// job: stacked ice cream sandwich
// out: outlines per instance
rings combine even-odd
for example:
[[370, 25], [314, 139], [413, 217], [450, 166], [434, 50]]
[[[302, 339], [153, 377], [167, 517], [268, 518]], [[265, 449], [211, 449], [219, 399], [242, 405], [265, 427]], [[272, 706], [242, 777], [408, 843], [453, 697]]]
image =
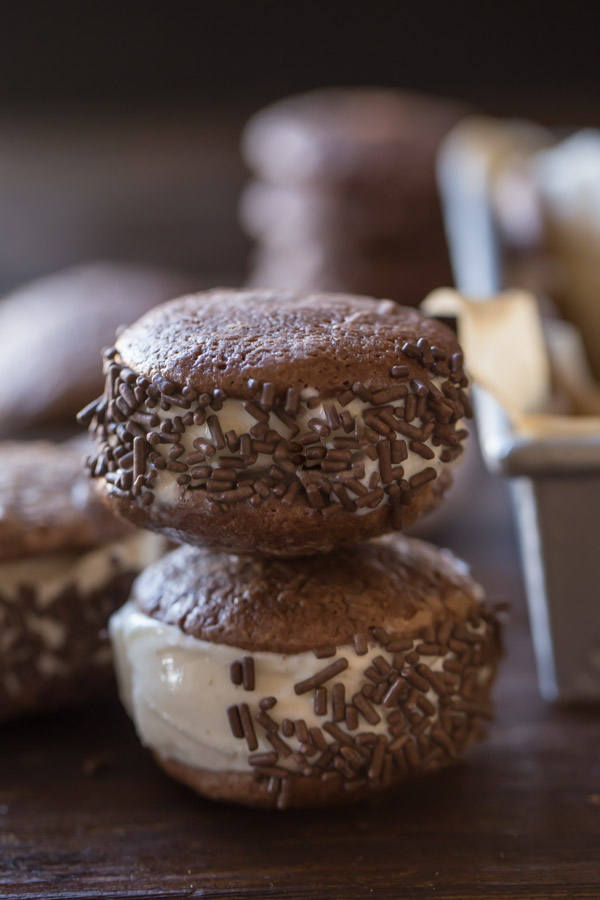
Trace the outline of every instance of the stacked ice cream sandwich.
[[298, 295], [257, 289], [245, 291], [218, 290], [179, 298], [154, 309], [122, 333], [105, 357], [105, 393], [79, 414], [97, 442], [87, 467], [106, 503], [124, 518], [185, 544], [148, 568], [135, 582], [129, 602], [112, 617], [111, 630], [121, 694], [141, 738], [165, 770], [207, 797], [266, 807], [317, 805], [359, 799], [454, 762], [478, 736], [490, 712], [490, 691], [499, 654], [498, 626], [465, 565], [446, 552], [400, 535], [401, 529], [441, 501], [467, 434], [464, 422], [471, 414], [460, 347], [450, 329], [394, 302], [341, 294]]

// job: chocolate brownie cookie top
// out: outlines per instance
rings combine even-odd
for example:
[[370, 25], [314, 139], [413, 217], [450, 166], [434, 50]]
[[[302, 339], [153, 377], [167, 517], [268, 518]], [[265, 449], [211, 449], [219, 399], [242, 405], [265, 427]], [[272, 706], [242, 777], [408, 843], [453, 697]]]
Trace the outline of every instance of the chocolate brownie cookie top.
[[81, 443], [54, 444], [49, 442], [7, 442], [0, 444], [0, 562], [61, 550], [76, 551], [110, 541], [130, 532], [130, 528], [112, 516], [96, 498], [83, 469], [83, 451]]
[[132, 599], [143, 612], [167, 624], [177, 625], [186, 633], [203, 640], [255, 651], [298, 653], [326, 645], [351, 645], [356, 635], [385, 624], [388, 631], [403, 637], [413, 637], [449, 618], [464, 622], [477, 611], [481, 597], [479, 587], [455, 559], [421, 542], [397, 536], [359, 545], [329, 555], [283, 560], [252, 560], [182, 547], [145, 571], [135, 582]]
[[[155, 309], [122, 334], [115, 347], [105, 351], [105, 395], [89, 404], [78, 417], [96, 437], [97, 453], [88, 460], [88, 469], [118, 512], [135, 522], [202, 545], [233, 551], [293, 555], [320, 551], [403, 527], [438, 501], [447, 485], [447, 465], [460, 454], [467, 434], [463, 420], [471, 414], [459, 345], [446, 326], [389, 302], [345, 295], [295, 295], [289, 292], [219, 290], [178, 299]], [[233, 521], [225, 520], [234, 508]]]
[[434, 155], [440, 140], [467, 110], [459, 104], [415, 94], [373, 88], [353, 89], [330, 88], [290, 97], [261, 110], [248, 122], [243, 139], [244, 156], [249, 165], [269, 181], [295, 183], [325, 182], [342, 185], [364, 180], [371, 182], [403, 178], [410, 184], [411, 176], [419, 176], [434, 189]]
[[186, 296], [157, 307], [124, 332], [117, 341], [116, 348], [124, 364], [137, 373], [151, 379], [158, 376], [201, 393], [222, 390], [229, 396], [250, 400], [255, 399], [255, 390], [249, 380], [271, 383], [276, 392], [311, 386], [325, 396], [349, 387], [357, 381], [364, 381], [371, 390], [379, 390], [393, 383], [391, 369], [400, 362], [406, 363], [413, 378], [424, 372], [423, 361], [413, 354], [407, 354], [405, 345], [416, 345], [420, 339], [442, 349], [448, 359], [461, 350], [452, 332], [440, 323], [390, 302], [355, 296], [318, 294], [297, 297], [293, 292], [257, 290], [241, 291], [219, 289], [204, 293]]

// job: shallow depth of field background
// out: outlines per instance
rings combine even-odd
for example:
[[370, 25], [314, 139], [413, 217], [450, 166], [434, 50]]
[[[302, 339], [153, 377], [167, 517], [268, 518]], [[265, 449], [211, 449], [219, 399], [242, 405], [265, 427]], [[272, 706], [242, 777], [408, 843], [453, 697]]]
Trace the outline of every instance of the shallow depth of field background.
[[74, 0], [9, 0], [0, 7], [0, 292], [26, 280], [81, 260], [105, 257], [179, 265], [197, 273], [199, 286], [218, 282], [237, 283], [243, 278], [248, 245], [236, 222], [236, 199], [245, 175], [238, 153], [238, 135], [248, 115], [263, 104], [288, 93], [326, 85], [377, 84], [412, 88], [467, 100], [483, 111], [527, 115], [549, 124], [569, 126], [600, 123], [599, 59], [593, 4], [537, 2], [381, 2], [305, 2], [244, 0], [210, 3]]

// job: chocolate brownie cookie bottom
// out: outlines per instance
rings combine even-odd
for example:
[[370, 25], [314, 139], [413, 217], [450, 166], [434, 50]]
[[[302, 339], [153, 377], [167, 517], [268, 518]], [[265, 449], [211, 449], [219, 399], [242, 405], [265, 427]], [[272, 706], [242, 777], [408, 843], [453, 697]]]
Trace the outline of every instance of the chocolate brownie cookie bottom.
[[482, 591], [458, 560], [419, 541], [398, 537], [378, 540], [324, 557], [296, 560], [247, 560], [184, 547], [142, 574], [134, 586], [132, 601], [110, 620], [122, 697], [141, 737], [167, 772], [206, 796], [255, 806], [278, 807], [328, 804], [367, 797], [406, 779], [452, 764], [480, 736], [491, 713], [490, 691], [499, 654], [497, 622], [483, 602]]

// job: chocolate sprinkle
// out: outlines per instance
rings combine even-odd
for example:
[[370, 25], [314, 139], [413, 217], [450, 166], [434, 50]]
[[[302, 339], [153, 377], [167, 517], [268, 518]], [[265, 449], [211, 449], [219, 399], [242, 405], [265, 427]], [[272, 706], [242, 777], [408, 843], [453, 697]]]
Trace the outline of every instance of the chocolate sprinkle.
[[264, 753], [250, 754], [248, 757], [248, 761], [251, 766], [273, 766], [277, 761], [279, 755], [275, 752], [266, 752]]
[[378, 778], [382, 769], [387, 740], [386, 736], [383, 734], [378, 736], [374, 749], [368, 773], [368, 778], [372, 780]]
[[241, 685], [243, 681], [243, 672], [242, 665], [238, 660], [230, 664], [230, 674], [231, 682], [235, 685]]
[[292, 789], [292, 781], [290, 777], [282, 779], [281, 784], [280, 792], [278, 796], [277, 805], [278, 808], [283, 809], [287, 808], [291, 801]]
[[268, 733], [275, 733], [279, 730], [279, 725], [269, 716], [267, 712], [262, 709], [256, 714], [256, 719]]
[[310, 741], [310, 736], [306, 725], [304, 720], [300, 719], [295, 721], [295, 729], [298, 739], [301, 743], [308, 744]]
[[346, 708], [345, 717], [346, 727], [350, 730], [357, 730], [359, 723], [358, 716], [358, 712], [354, 706], [348, 705]]
[[368, 642], [366, 634], [362, 633], [355, 634], [353, 639], [355, 651], [358, 655], [363, 655], [367, 653], [368, 647]]
[[243, 682], [243, 687], [245, 691], [253, 691], [255, 687], [255, 680], [254, 661], [252, 657], [247, 656], [242, 658]]
[[329, 748], [326, 740], [320, 728], [314, 727], [310, 729], [310, 740], [318, 750], [325, 751]]
[[264, 710], [268, 710], [274, 707], [277, 703], [277, 699], [271, 696], [270, 697], [262, 698], [259, 702], [259, 707]]
[[293, 736], [295, 732], [295, 728], [294, 724], [292, 720], [285, 718], [282, 723], [282, 732], [285, 737], [289, 737]]
[[323, 716], [327, 714], [327, 689], [324, 687], [319, 687], [315, 690], [314, 699], [314, 710], [316, 715]]
[[356, 708], [364, 717], [368, 723], [374, 725], [381, 721], [381, 717], [377, 713], [363, 694], [359, 692], [353, 696], [352, 701], [353, 704]]
[[332, 689], [332, 718], [333, 722], [340, 722], [344, 720], [346, 703], [345, 702], [345, 687], [343, 683], [335, 683]]
[[243, 703], [238, 705], [239, 717], [243, 731], [243, 737], [245, 737], [249, 750], [252, 751], [257, 750], [258, 744], [254, 727], [247, 704]]
[[242, 724], [238, 707], [235, 705], [231, 705], [227, 707], [227, 714], [231, 730], [234, 737], [239, 738], [244, 738], [244, 729]]
[[290, 747], [275, 733], [268, 732], [266, 735], [266, 739], [271, 743], [274, 748], [281, 756], [286, 757], [290, 756], [292, 752]]
[[318, 687], [335, 676], [348, 667], [348, 660], [345, 658], [340, 658], [323, 669], [306, 679], [294, 685], [294, 692], [299, 695]]

